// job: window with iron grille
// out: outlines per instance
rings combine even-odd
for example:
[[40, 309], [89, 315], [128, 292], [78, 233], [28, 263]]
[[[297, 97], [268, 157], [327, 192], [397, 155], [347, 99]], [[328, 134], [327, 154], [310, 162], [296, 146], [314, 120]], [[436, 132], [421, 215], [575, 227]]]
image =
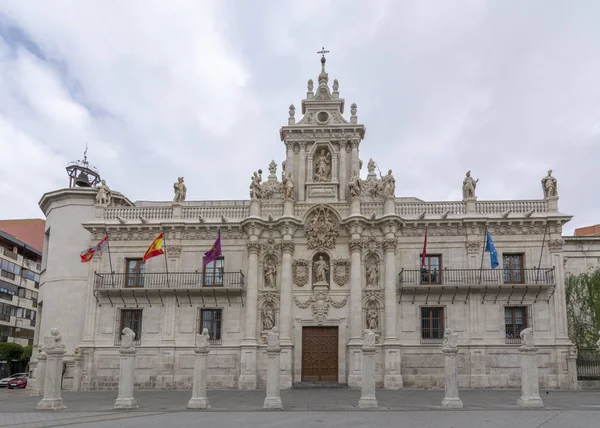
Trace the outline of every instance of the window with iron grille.
[[505, 342], [509, 344], [513, 343], [516, 344], [520, 344], [521, 340], [520, 335], [521, 331], [529, 327], [531, 323], [529, 319], [529, 306], [505, 306], [504, 311], [505, 335]]
[[443, 340], [445, 319], [444, 318], [444, 307], [421, 307], [421, 343], [439, 343]]
[[503, 257], [503, 271], [504, 283], [508, 284], [523, 283], [524, 281], [524, 254], [508, 254], [504, 253], [502, 257]]
[[121, 336], [123, 328], [130, 328], [135, 334], [135, 338], [134, 342], [137, 346], [141, 344], [142, 325], [142, 309], [117, 309], [117, 318], [116, 322], [117, 330], [115, 333], [115, 346], [119, 346], [121, 342]]
[[421, 284], [441, 284], [442, 260], [442, 255], [425, 255], [425, 265], [421, 267]]
[[198, 333], [200, 334], [204, 328], [207, 328], [209, 333], [209, 343], [215, 345], [220, 345], [222, 337], [222, 309], [210, 308], [200, 308], [199, 318]]
[[144, 287], [144, 282], [145, 264], [142, 263], [142, 259], [136, 259], [126, 259], [126, 268], [125, 283], [125, 287]]
[[223, 286], [224, 262], [224, 257], [219, 257], [219, 258], [205, 265], [204, 266], [204, 286], [209, 287], [213, 286], [215, 287], [219, 287]]

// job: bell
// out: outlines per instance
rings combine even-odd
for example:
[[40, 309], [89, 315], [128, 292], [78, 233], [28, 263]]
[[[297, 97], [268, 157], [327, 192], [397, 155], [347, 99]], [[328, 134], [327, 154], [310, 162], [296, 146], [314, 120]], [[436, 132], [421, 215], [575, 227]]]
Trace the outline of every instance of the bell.
[[75, 182], [76, 185], [80, 187], [91, 187], [90, 183], [89, 182], [87, 174], [82, 171], [78, 176]]

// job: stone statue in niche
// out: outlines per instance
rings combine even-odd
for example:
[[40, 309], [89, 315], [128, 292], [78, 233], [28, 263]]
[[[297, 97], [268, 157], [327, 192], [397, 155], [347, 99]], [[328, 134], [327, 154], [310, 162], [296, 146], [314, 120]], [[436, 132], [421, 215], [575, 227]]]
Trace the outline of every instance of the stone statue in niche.
[[287, 199], [293, 199], [294, 180], [293, 180], [291, 172], [287, 174], [287, 177], [283, 171], [282, 173], [282, 179], [284, 190], [284, 198]]
[[366, 283], [367, 287], [374, 288], [378, 286], [379, 278], [379, 270], [378, 263], [376, 258], [371, 258], [366, 267]]
[[252, 178], [251, 176], [250, 193], [250, 198], [253, 199], [262, 199], [262, 188], [261, 184], [262, 178], [262, 170], [260, 169], [259, 168], [258, 173], [254, 172]]
[[110, 205], [112, 201], [112, 194], [110, 188], [106, 185], [106, 181], [102, 179], [100, 187], [99, 185], [98, 188], [98, 192], [96, 196], [96, 203], [105, 206], [105, 207]]
[[557, 182], [556, 178], [552, 176], [552, 170], [549, 170], [547, 176], [542, 179], [542, 185], [544, 193], [544, 198], [553, 197], [558, 196], [557, 187]]
[[314, 256], [319, 258], [313, 262], [314, 278], [314, 285], [324, 285], [328, 286], [329, 284], [328, 278], [329, 270], [329, 261], [324, 259], [324, 255]]
[[377, 331], [378, 329], [379, 331], [379, 312], [376, 306], [372, 305], [368, 308], [367, 313], [366, 321], [367, 327], [368, 329]]
[[394, 197], [395, 195], [395, 179], [393, 175], [392, 176], [392, 171], [390, 168], [387, 175], [382, 177], [383, 187], [383, 193], [385, 197]]
[[262, 311], [262, 330], [271, 330], [274, 326], [275, 328], [275, 313], [272, 303], [271, 305], [270, 303], [265, 305]]
[[472, 199], [476, 199], [475, 192], [476, 186], [479, 180], [480, 179], [474, 180], [471, 176], [471, 171], [467, 171], [465, 179], [463, 181], [462, 191], [463, 193], [463, 200]]
[[314, 177], [315, 181], [321, 182], [325, 182], [330, 180], [331, 166], [331, 155], [329, 151], [325, 149], [321, 149], [319, 153], [316, 158], [315, 171]]
[[354, 170], [354, 174], [351, 178], [348, 183], [350, 191], [351, 197], [360, 197], [362, 192], [362, 181], [359, 174], [355, 171]]
[[184, 182], [184, 177], [178, 177], [178, 181], [173, 185], [174, 189], [174, 195], [173, 202], [176, 203], [180, 203], [185, 201], [187, 192], [187, 188]]
[[264, 270], [264, 281], [265, 287], [272, 288], [276, 288], [276, 275], [277, 271], [275, 263], [270, 257], [265, 261]]

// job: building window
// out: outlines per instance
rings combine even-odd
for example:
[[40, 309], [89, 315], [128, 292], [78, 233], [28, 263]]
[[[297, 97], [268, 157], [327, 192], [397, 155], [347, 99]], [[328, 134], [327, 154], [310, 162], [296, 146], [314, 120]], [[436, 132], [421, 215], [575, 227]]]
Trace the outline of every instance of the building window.
[[209, 341], [211, 344], [220, 345], [222, 336], [221, 337], [222, 327], [222, 309], [206, 309], [202, 308], [200, 311], [199, 329], [198, 330], [200, 334], [204, 328], [208, 329], [210, 339]]
[[425, 265], [421, 267], [421, 284], [441, 284], [441, 277], [442, 255], [425, 255]]
[[444, 330], [444, 307], [421, 307], [421, 343], [439, 343], [443, 340]]
[[17, 265], [4, 259], [0, 259], [0, 275], [9, 279], [14, 280], [17, 275], [20, 275], [22, 269]]
[[4, 247], [4, 255], [9, 258], [15, 260], [19, 259], [18, 258], [18, 254], [12, 250], [14, 249], [6, 246], [2, 246]]
[[126, 268], [125, 283], [125, 287], [144, 287], [144, 280], [145, 264], [142, 263], [142, 259], [136, 259], [126, 259]]
[[204, 266], [204, 286], [209, 287], [213, 286], [218, 287], [223, 286], [224, 270], [224, 259], [225, 258], [221, 257]]
[[117, 322], [116, 324], [118, 328], [116, 332], [115, 341], [115, 346], [119, 346], [121, 342], [121, 336], [123, 328], [130, 328], [135, 334], [134, 344], [140, 345], [141, 341], [142, 325], [142, 309], [119, 309], [117, 312]]
[[503, 254], [503, 273], [504, 283], [508, 284], [523, 283], [524, 281], [524, 272], [523, 268], [524, 264], [523, 262], [524, 256], [523, 254]]
[[32, 292], [32, 298], [31, 296], [32, 303], [32, 307], [34, 307], [34, 308], [38, 306], [38, 299], [39, 293], [35, 292]]
[[528, 306], [506, 306], [504, 311], [505, 323], [505, 331], [506, 343], [521, 343], [520, 332], [529, 326], [528, 318]]

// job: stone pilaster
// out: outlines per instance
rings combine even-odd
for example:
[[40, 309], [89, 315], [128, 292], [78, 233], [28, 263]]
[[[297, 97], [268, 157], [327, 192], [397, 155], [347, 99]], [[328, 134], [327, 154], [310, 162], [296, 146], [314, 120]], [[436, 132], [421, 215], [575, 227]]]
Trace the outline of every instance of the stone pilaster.
[[47, 359], [44, 376], [43, 399], [37, 405], [37, 410], [56, 410], [67, 409], [63, 404], [61, 393], [62, 364], [65, 353], [65, 346], [62, 342], [62, 337], [58, 329], [54, 328], [44, 337], [44, 352], [46, 353]]
[[73, 372], [73, 385], [72, 390], [75, 391], [81, 390], [80, 389], [82, 375], [83, 366], [83, 358], [79, 350], [78, 354], [76, 349], [76, 353], [74, 357]]
[[362, 379], [361, 370], [361, 349], [363, 342], [361, 335], [361, 325], [362, 317], [358, 315], [362, 313], [362, 260], [361, 255], [363, 244], [360, 234], [361, 230], [360, 226], [355, 226], [353, 231], [349, 246], [350, 246], [351, 263], [350, 282], [350, 338], [348, 346], [349, 358], [349, 368], [348, 385], [352, 388], [357, 388], [361, 386]]
[[346, 200], [346, 196], [348, 188], [347, 166], [346, 141], [340, 141], [339, 145], [340, 147], [339, 157], [340, 161], [340, 168], [339, 179], [340, 183], [339, 190], [339, 196], [340, 200]]
[[208, 355], [210, 351], [208, 329], [204, 328], [201, 335], [197, 335], [197, 342], [196, 347], [194, 350], [196, 357], [193, 376], [193, 387], [192, 396], [188, 403], [187, 407], [195, 409], [207, 409], [210, 407], [207, 395], [207, 378], [208, 370], [207, 365]]
[[263, 407], [267, 409], [282, 409], [282, 403], [280, 395], [280, 356], [281, 350], [279, 342], [279, 337], [277, 327], [275, 327], [268, 333], [267, 342], [267, 356], [268, 360], [267, 365], [267, 375], [266, 396], [264, 402]]
[[32, 396], [37, 396], [41, 395], [44, 389], [45, 375], [46, 366], [47, 360], [47, 355], [43, 349], [39, 349], [37, 357], [37, 361], [35, 371], [35, 376], [33, 384], [29, 394]]
[[305, 201], [305, 194], [306, 172], [306, 141], [299, 141], [299, 170], [297, 179], [298, 189], [298, 201]]
[[352, 140], [351, 141], [351, 166], [352, 171], [355, 171], [360, 172], [359, 164], [358, 149], [358, 148], [360, 141], [359, 139], [354, 139]]
[[578, 390], [579, 388], [578, 380], [577, 375], [577, 367], [576, 363], [577, 359], [577, 349], [574, 345], [570, 350], [569, 354], [567, 357], [567, 365], [568, 379], [569, 389], [574, 390]]
[[291, 329], [292, 291], [292, 258], [294, 250], [294, 244], [291, 235], [284, 235], [284, 240], [282, 243], [282, 253], [281, 289], [280, 300], [280, 318], [279, 323], [281, 331], [281, 337], [280, 341], [281, 351], [281, 388], [288, 389], [292, 387], [292, 372], [293, 344], [291, 338]]
[[245, 319], [245, 338], [241, 345], [241, 371], [238, 383], [239, 389], [257, 389], [256, 363], [257, 341], [257, 316], [258, 294], [258, 264], [260, 249], [261, 248], [257, 235], [251, 235], [250, 239], [247, 243], [248, 255], [247, 296]]
[[387, 233], [383, 245], [385, 256], [385, 272], [384, 291], [385, 313], [385, 332], [383, 345], [385, 365], [384, 378], [384, 388], [393, 390], [402, 388], [403, 382], [401, 372], [401, 347], [397, 337], [397, 313], [396, 280], [396, 247], [397, 241], [395, 237], [395, 227]]
[[362, 348], [362, 365], [361, 369], [362, 375], [361, 396], [358, 403], [358, 408], [377, 408], [378, 405], [375, 393], [375, 334], [370, 330], [365, 330], [364, 341]]

